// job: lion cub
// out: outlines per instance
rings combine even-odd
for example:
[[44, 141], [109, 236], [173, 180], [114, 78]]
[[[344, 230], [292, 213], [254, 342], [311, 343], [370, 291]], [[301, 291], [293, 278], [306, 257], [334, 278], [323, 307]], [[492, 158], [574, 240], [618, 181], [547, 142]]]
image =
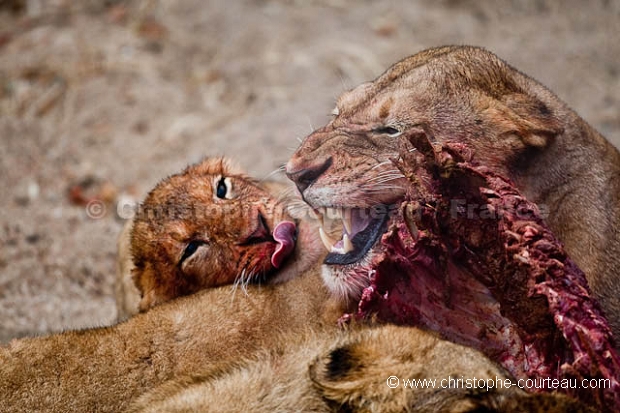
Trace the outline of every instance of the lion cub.
[[286, 193], [286, 185], [272, 182], [260, 183], [248, 176], [225, 158], [207, 159], [163, 180], [152, 189], [138, 209], [133, 220], [125, 225], [118, 242], [117, 290], [116, 295], [119, 320], [177, 297], [188, 295], [202, 289], [236, 283], [245, 288], [250, 282], [276, 283], [288, 280], [318, 260], [320, 254], [307, 253], [301, 256], [296, 246], [297, 237], [316, 238], [287, 211], [287, 200], [278, 196]]

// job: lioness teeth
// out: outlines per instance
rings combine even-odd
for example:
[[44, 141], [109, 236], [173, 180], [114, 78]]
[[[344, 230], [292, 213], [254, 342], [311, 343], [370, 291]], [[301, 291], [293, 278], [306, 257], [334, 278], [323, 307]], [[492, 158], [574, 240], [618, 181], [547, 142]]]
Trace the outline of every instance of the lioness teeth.
[[343, 237], [343, 243], [344, 253], [346, 253], [350, 252], [354, 250], [354, 247], [352, 243], [347, 234], [344, 234]]
[[325, 232], [321, 226], [319, 229], [319, 233], [321, 240], [328, 251], [331, 252], [336, 241], [332, 240]]
[[350, 209], [345, 211], [343, 211], [342, 218], [342, 220], [343, 226], [346, 232], [346, 234], [351, 234], [352, 230], [351, 213]]
[[327, 208], [323, 207], [318, 209], [318, 213], [319, 221], [322, 228], [324, 225], [324, 217], [325, 217], [327, 212]]
[[[352, 230], [351, 214], [349, 210], [326, 208], [318, 208], [317, 218], [320, 224], [319, 231], [320, 238], [327, 250], [331, 253], [345, 254], [354, 250], [354, 246], [349, 236], [351, 234]], [[343, 236], [340, 241], [332, 239], [326, 232], [324, 229], [324, 215], [328, 215], [328, 218], [333, 217], [339, 218], [343, 224]], [[341, 244], [338, 247], [337, 244]]]

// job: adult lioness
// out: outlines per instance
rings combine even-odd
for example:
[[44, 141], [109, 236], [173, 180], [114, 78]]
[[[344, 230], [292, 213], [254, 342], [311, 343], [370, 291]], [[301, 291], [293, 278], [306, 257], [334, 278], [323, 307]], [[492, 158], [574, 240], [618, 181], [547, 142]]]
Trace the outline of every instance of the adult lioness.
[[620, 334], [620, 152], [542, 85], [511, 67], [487, 50], [471, 47], [443, 47], [425, 51], [398, 62], [374, 81], [363, 84], [338, 98], [333, 120], [307, 137], [287, 165], [287, 174], [297, 185], [307, 203], [320, 212], [328, 208], [343, 210], [346, 237], [339, 241], [323, 236], [324, 242], [331, 252], [326, 259], [325, 282], [334, 289], [357, 298], [369, 281], [356, 275], [355, 268], [368, 259], [368, 253], [381, 233], [383, 222], [365, 211], [376, 204], [393, 204], [404, 196], [406, 181], [390, 160], [398, 155], [398, 136], [404, 131], [418, 126], [440, 142], [464, 143], [474, 151], [477, 162], [512, 180], [529, 199], [545, 207], [549, 226], [564, 243], [568, 252], [585, 273], [595, 296], [601, 303], [617, 338]]
[[[149, 193], [121, 234], [118, 245], [119, 255], [116, 296], [119, 320], [174, 298], [190, 294], [202, 289], [235, 283], [244, 286], [251, 282], [276, 283], [288, 280], [317, 260], [317, 248], [306, 248], [303, 254], [295, 246], [297, 235], [297, 225], [287, 210], [286, 185], [273, 182], [258, 183], [226, 159], [214, 158], [205, 160], [163, 180]], [[300, 237], [308, 239], [315, 235], [303, 233]], [[308, 226], [303, 224], [299, 229], [306, 231]]]

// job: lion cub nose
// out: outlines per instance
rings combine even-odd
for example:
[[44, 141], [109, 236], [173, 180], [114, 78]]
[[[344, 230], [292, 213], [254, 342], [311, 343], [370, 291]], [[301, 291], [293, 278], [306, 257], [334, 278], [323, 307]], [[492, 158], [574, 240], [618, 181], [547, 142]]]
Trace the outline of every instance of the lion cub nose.
[[332, 157], [320, 160], [317, 160], [307, 167], [302, 160], [295, 163], [296, 159], [291, 159], [286, 166], [286, 174], [290, 180], [294, 182], [301, 194], [321, 176], [332, 164]]

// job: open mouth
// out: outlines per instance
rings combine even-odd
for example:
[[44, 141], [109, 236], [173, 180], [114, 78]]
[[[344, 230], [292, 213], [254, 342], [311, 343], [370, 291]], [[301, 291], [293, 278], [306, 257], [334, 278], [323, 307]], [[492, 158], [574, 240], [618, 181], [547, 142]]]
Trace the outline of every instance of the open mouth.
[[[319, 231], [321, 240], [329, 253], [324, 260], [324, 264], [331, 265], [346, 265], [353, 264], [361, 260], [376, 243], [380, 235], [385, 232], [388, 219], [392, 208], [379, 204], [376, 208], [368, 209], [361, 209], [355, 208], [347, 209], [322, 208], [315, 210], [321, 225]], [[342, 237], [338, 240], [332, 239], [324, 228], [325, 216], [339, 218], [342, 222]]]

